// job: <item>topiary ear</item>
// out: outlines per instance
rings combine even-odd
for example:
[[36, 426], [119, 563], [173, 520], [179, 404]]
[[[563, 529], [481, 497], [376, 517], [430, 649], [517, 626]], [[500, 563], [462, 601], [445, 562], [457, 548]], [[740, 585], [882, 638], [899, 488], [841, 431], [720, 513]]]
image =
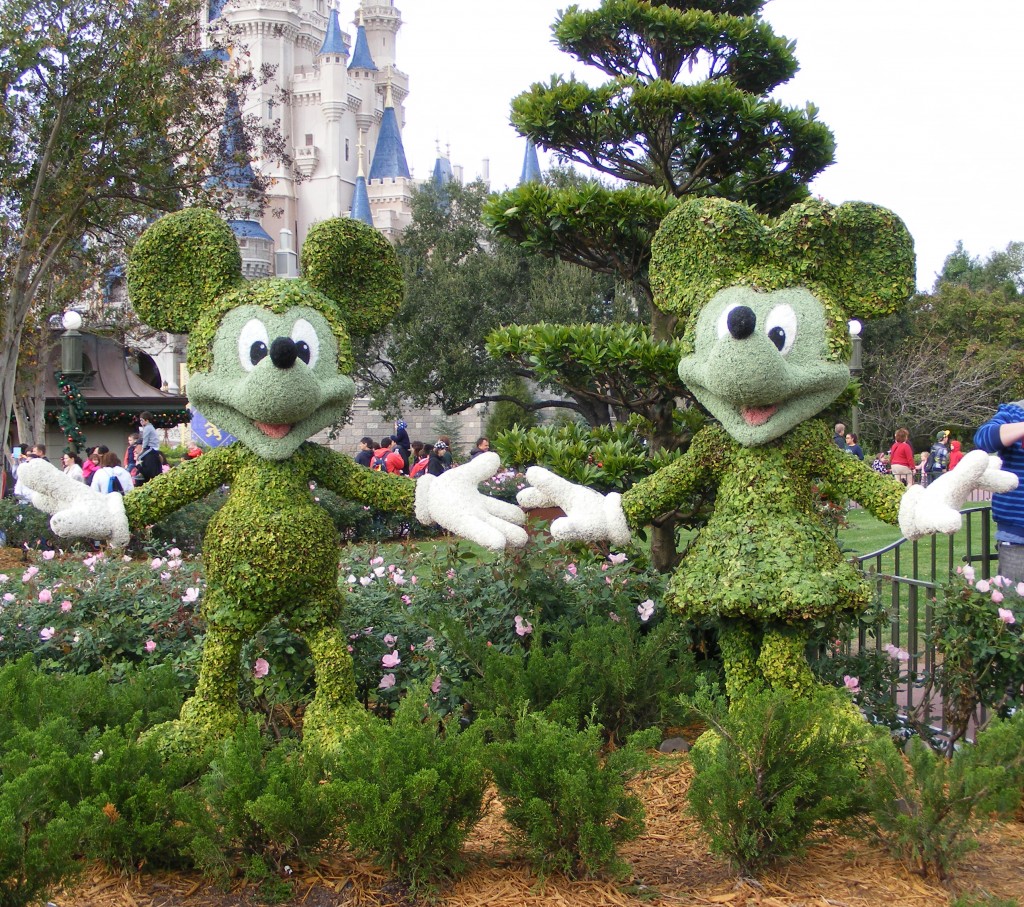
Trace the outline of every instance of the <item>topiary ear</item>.
[[193, 208], [166, 215], [147, 228], [137, 241], [130, 254], [127, 279], [129, 298], [136, 313], [145, 324], [157, 330], [186, 333], [194, 326], [201, 313], [226, 291], [242, 282], [242, 262], [236, 239], [227, 223], [211, 209]]
[[656, 306], [664, 312], [684, 317], [701, 308], [718, 291], [733, 284], [748, 282], [743, 279], [763, 257], [766, 232], [757, 215], [748, 206], [717, 198], [694, 198], [681, 202], [663, 221], [653, 239], [650, 269], [650, 280]]
[[774, 257], [791, 269], [796, 279], [828, 288], [831, 295], [847, 316], [866, 319], [890, 314], [913, 293], [915, 286], [915, 258], [912, 237], [901, 219], [888, 209], [864, 202], [849, 202], [836, 207], [819, 200], [808, 200], [793, 207], [783, 214], [772, 231]]
[[367, 225], [355, 220], [338, 218], [318, 223], [310, 229], [302, 249], [302, 274], [310, 285], [336, 302], [351, 334], [365, 335], [377, 332], [387, 324], [397, 311], [403, 299], [404, 287], [401, 269], [394, 249], [381, 233]]

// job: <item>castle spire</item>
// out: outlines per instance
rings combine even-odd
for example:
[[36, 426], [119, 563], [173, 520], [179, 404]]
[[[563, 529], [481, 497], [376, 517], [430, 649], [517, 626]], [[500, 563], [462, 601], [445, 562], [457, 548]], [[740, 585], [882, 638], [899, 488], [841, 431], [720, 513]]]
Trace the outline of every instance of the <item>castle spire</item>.
[[361, 131], [357, 147], [358, 163], [358, 173], [355, 185], [350, 215], [351, 219], [358, 220], [374, 227], [369, 200], [364, 169], [363, 159], [364, 151], [363, 135]]
[[407, 179], [411, 178], [404, 150], [396, 113], [394, 108], [390, 77], [386, 89], [384, 110], [369, 176], [370, 180], [402, 177]]
[[348, 54], [340, 24], [338, 10], [333, 4], [330, 9], [326, 34], [322, 46], [319, 51], [319, 55], [330, 54], [336, 55], [338, 54], [347, 56]]
[[363, 7], [360, 3], [358, 24], [356, 40], [349, 69], [360, 68], [373, 71], [378, 71], [370, 50], [363, 17]]
[[536, 147], [532, 139], [527, 136], [527, 144], [519, 184], [522, 185], [531, 182], [538, 182], [542, 181], [542, 177]]

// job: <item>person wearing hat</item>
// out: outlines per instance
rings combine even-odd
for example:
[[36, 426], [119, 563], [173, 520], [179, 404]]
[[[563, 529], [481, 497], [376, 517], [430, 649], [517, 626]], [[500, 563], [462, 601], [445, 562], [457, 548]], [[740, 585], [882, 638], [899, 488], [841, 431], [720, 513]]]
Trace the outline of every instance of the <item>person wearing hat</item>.
[[1016, 489], [992, 495], [991, 515], [996, 525], [996, 539], [998, 555], [998, 573], [1016, 583], [1024, 581], [1024, 443], [1024, 399], [1011, 403], [1000, 405], [994, 416], [978, 428], [973, 438], [975, 446], [1001, 458], [1002, 468], [1015, 474], [1020, 481]]
[[449, 451], [448, 444], [443, 440], [438, 440], [430, 452], [426, 469], [426, 473], [430, 475], [437, 476], [441, 475], [445, 470], [445, 456]]
[[949, 444], [950, 431], [942, 430], [937, 433], [935, 442], [929, 451], [925, 468], [929, 484], [947, 471], [949, 464], [950, 451]]

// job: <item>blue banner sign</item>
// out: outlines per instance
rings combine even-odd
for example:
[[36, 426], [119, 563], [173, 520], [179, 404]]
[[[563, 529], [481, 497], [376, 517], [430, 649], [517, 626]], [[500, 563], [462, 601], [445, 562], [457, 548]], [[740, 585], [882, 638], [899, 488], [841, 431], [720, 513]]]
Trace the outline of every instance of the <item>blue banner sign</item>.
[[191, 423], [191, 433], [197, 443], [212, 448], [229, 445], [238, 439], [226, 431], [220, 429], [197, 411], [193, 409]]

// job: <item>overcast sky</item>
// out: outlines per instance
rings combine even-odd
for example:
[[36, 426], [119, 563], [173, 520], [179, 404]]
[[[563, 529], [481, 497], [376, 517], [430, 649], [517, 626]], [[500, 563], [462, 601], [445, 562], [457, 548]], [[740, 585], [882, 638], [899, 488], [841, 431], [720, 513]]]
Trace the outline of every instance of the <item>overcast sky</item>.
[[[961, 238], [971, 255], [982, 256], [1023, 238], [1024, 187], [1017, 164], [1024, 141], [1021, 104], [1024, 85], [1024, 0], [769, 0], [764, 15], [777, 32], [796, 42], [800, 73], [776, 95], [793, 106], [811, 100], [837, 139], [837, 161], [816, 180], [811, 190], [835, 203], [861, 199], [890, 207], [905, 220], [916, 240], [919, 288], [929, 290], [944, 259]], [[569, 5], [561, 0], [395, 0], [404, 18], [397, 49], [397, 66], [411, 76], [404, 144], [415, 177], [426, 177], [432, 169], [438, 142], [450, 148], [452, 163], [463, 165], [467, 181], [480, 174], [484, 157], [489, 159], [492, 188], [501, 189], [518, 182], [526, 144], [507, 122], [511, 98], [555, 73], [596, 81], [600, 74], [554, 49], [550, 29], [558, 10]], [[582, 8], [596, 8], [597, 0], [581, 0]]]

